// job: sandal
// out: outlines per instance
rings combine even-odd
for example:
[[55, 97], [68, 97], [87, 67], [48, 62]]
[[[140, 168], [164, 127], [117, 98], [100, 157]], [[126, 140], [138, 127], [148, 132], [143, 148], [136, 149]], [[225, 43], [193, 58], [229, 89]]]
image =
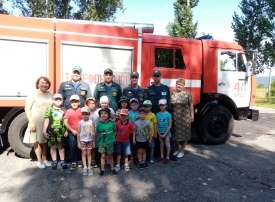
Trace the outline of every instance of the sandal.
[[57, 160], [56, 160], [52, 162], [51, 170], [52, 168], [52, 170], [56, 170], [57, 168]]
[[65, 162], [64, 160], [61, 160], [60, 164], [61, 164], [62, 169], [67, 169], [68, 167]]

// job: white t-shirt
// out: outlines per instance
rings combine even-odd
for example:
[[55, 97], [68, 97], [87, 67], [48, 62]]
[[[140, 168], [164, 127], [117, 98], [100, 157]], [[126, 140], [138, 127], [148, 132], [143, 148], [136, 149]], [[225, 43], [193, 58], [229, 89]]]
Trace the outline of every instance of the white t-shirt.
[[80, 123], [80, 141], [83, 142], [89, 142], [93, 140], [93, 136], [92, 131], [93, 121], [89, 119], [90, 120], [86, 121], [81, 120]]

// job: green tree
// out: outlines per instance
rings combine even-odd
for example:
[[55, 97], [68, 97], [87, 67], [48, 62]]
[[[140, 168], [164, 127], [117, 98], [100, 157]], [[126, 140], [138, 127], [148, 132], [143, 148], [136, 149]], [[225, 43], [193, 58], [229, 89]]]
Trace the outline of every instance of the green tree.
[[[244, 15], [241, 16], [234, 12], [232, 26], [231, 26], [234, 31], [235, 41], [242, 46], [246, 50], [258, 50], [258, 55], [256, 59], [257, 64], [256, 73], [262, 73], [266, 67], [270, 67], [275, 65], [275, 28], [274, 24], [275, 14], [275, 1], [271, 0], [242, 0], [239, 7]], [[252, 56], [251, 52], [247, 52], [248, 59], [251, 60]]]
[[[199, 0], [176, 0], [173, 5], [174, 5], [174, 21], [169, 23], [166, 27], [166, 30], [169, 36], [179, 37], [188, 38], [195, 38], [197, 34], [197, 27], [198, 23], [193, 23], [193, 13], [191, 9], [198, 5]], [[188, 1], [190, 5], [186, 5], [188, 4]]]
[[9, 14], [9, 12], [3, 7], [4, 1], [5, 0], [0, 0], [0, 14]]
[[78, 7], [78, 11], [74, 14], [74, 18], [79, 19], [87, 20], [100, 21], [114, 21], [115, 17], [115, 14], [119, 11], [124, 12], [123, 0], [76, 0], [76, 1]]
[[53, 17], [67, 19], [81, 19], [85, 20], [106, 21], [111, 21], [115, 19], [115, 15], [119, 10], [123, 12], [124, 10], [123, 4], [123, 0], [54, 0], [56, 1], [48, 0], [10, 0], [13, 4], [13, 8], [17, 8], [17, 9], [21, 10], [21, 15], [24, 16], [34, 17], [53, 18]]

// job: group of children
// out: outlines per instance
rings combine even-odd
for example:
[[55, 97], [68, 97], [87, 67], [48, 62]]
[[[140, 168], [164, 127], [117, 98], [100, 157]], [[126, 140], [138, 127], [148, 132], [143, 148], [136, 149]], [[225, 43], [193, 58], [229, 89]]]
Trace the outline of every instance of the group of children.
[[[108, 106], [108, 97], [103, 95], [100, 99], [100, 108], [94, 98], [88, 98], [85, 103], [85, 107], [79, 108], [80, 100], [78, 95], [72, 95], [70, 99], [71, 108], [65, 112], [62, 108], [63, 99], [60, 94], [53, 95], [53, 106], [46, 111], [45, 115], [45, 119], [43, 131], [45, 137], [48, 138], [48, 142], [52, 159], [52, 170], [57, 169], [57, 147], [59, 151], [60, 164], [63, 169], [69, 168], [64, 161], [65, 155], [64, 148], [65, 142], [64, 138], [68, 135], [68, 139], [71, 162], [70, 170], [75, 170], [77, 162], [77, 154], [80, 148], [82, 152], [82, 164], [78, 163], [83, 169], [83, 175], [93, 175], [93, 168], [97, 166], [95, 162], [95, 158], [97, 151], [102, 155], [100, 160], [101, 168], [99, 176], [105, 175], [105, 168], [106, 158], [109, 161], [112, 175], [116, 175], [120, 169], [121, 159], [123, 157], [125, 171], [129, 171], [133, 166], [135, 157], [137, 157], [137, 167], [141, 170], [148, 167], [146, 160], [147, 149], [150, 148], [150, 163], [154, 162], [154, 154], [155, 140], [158, 136], [160, 145], [160, 157], [156, 160], [165, 164], [170, 162], [169, 158], [170, 154], [170, 141], [171, 135], [170, 131], [172, 124], [172, 118], [170, 113], [166, 111], [167, 105], [167, 101], [164, 99], [159, 100], [160, 111], [156, 115], [151, 112], [152, 104], [150, 100], [143, 101], [143, 107], [139, 108], [139, 103], [137, 99], [133, 97], [129, 102], [125, 96], [121, 96], [120, 103], [122, 108], [116, 112]], [[113, 153], [116, 153], [116, 165], [114, 165]], [[164, 143], [166, 147], [166, 157], [164, 157]]]

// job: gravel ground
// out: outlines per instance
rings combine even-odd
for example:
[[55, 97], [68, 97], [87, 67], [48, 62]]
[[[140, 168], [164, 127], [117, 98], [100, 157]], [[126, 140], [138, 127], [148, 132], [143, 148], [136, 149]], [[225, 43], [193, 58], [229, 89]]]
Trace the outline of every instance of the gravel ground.
[[186, 149], [185, 156], [177, 161], [174, 161], [166, 165], [161, 163], [154, 163], [150, 164], [148, 169], [143, 170], [139, 170], [135, 167], [129, 172], [119, 171], [118, 176], [111, 176], [108, 167], [106, 177], [98, 178], [99, 168], [94, 169], [94, 176], [82, 176], [82, 168], [75, 171], [63, 170], [59, 167], [55, 172], [48, 168], [43, 170], [36, 168], [36, 162], [32, 160], [20, 158], [9, 148], [0, 154], [1, 175], [0, 182], [0, 201], [88, 201], [193, 201], [220, 201], [224, 202], [241, 201], [275, 201], [275, 128], [274, 124], [275, 116], [275, 110], [263, 108], [256, 108], [260, 110], [260, 117], [259, 121], [255, 122], [249, 120], [245, 121], [235, 121], [235, 128], [234, 133], [228, 142], [222, 145], [206, 145], [202, 144], [195, 138], [189, 143]]

